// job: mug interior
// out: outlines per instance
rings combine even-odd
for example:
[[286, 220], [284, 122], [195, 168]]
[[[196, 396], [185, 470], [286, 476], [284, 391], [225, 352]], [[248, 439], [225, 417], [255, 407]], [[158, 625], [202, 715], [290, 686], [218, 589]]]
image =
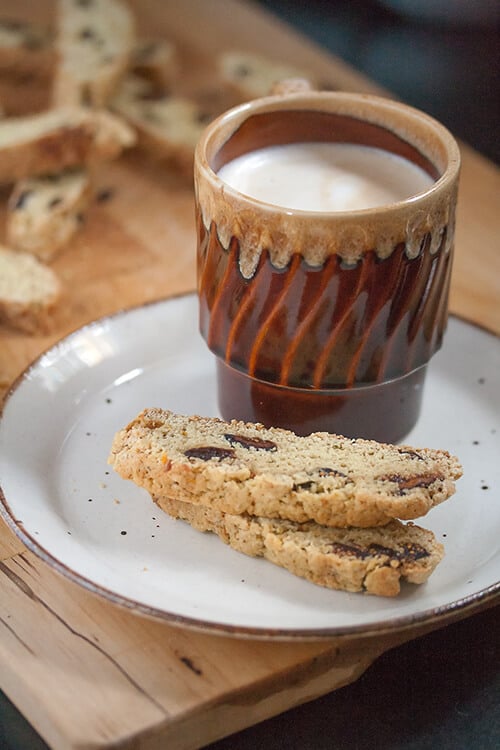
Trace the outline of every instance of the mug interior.
[[404, 158], [423, 169], [435, 182], [444, 172], [420, 150], [411, 143], [387, 127], [355, 117], [339, 113], [309, 109], [280, 109], [280, 110], [253, 113], [239, 125], [218, 150], [209, 157], [209, 166], [216, 173], [226, 164], [234, 159], [256, 150], [277, 145], [310, 142], [357, 144], [377, 148]]

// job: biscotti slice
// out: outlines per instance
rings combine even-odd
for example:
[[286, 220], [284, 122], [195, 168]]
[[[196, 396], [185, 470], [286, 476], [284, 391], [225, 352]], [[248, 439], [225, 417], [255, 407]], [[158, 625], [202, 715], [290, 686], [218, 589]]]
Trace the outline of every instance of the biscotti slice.
[[0, 120], [0, 183], [11, 182], [31, 176], [58, 172], [67, 168], [92, 164], [115, 158], [126, 148], [134, 144], [135, 138], [133, 130], [119, 118], [108, 112], [69, 107], [51, 110], [29, 116], [17, 118], [7, 118]]
[[8, 203], [8, 209], [6, 223], [6, 232], [7, 244], [12, 248], [32, 253], [42, 260], [50, 261], [56, 254], [71, 238], [82, 225], [92, 193], [92, 182], [89, 174], [82, 170], [75, 170], [25, 179], [17, 183]]
[[0, 19], [0, 72], [5, 72], [11, 74], [27, 74], [32, 73], [38, 76], [42, 74], [47, 75], [52, 72], [55, 57], [52, 45], [52, 36], [49, 30], [32, 23], [7, 19]]
[[186, 521], [197, 530], [213, 532], [232, 548], [249, 556], [262, 557], [300, 577], [326, 588], [391, 597], [399, 594], [401, 579], [419, 585], [426, 581], [443, 557], [444, 549], [431, 532], [410, 523], [406, 525], [394, 520], [383, 527], [363, 529], [333, 529], [310, 522], [301, 524], [283, 520], [223, 513], [213, 509], [164, 497], [154, 497], [156, 504], [169, 515]]
[[356, 440], [326, 433], [315, 433], [307, 437], [300, 437], [286, 430], [237, 421], [227, 422], [214, 418], [188, 417], [152, 407], [144, 411], [114, 437], [109, 462], [122, 477], [133, 481], [154, 496], [166, 496], [178, 500], [207, 506], [222, 512], [287, 519], [301, 523], [311, 519], [322, 525], [338, 527], [354, 526], [368, 527], [386, 524], [393, 518], [412, 519], [422, 515], [454, 493], [454, 481], [462, 474], [459, 461], [445, 451], [383, 444], [366, 440]]
[[166, 95], [157, 97], [150, 82], [137, 76], [129, 75], [122, 82], [118, 92], [112, 102], [111, 107], [135, 128], [141, 146], [155, 157], [174, 161], [180, 166], [191, 172], [195, 146], [207, 122], [206, 114], [195, 101], [184, 97]]
[[30, 254], [22, 253], [0, 246], [0, 322], [6, 323], [27, 333], [42, 333], [50, 330], [51, 314], [61, 295], [61, 285], [55, 273]]
[[134, 20], [130, 9], [123, 3], [118, 0], [58, 0], [56, 45], [58, 53], [58, 63], [54, 79], [53, 98], [55, 106], [68, 105], [83, 105], [102, 107], [106, 105], [113, 93], [120, 79], [127, 69], [135, 42]]
[[286, 79], [307, 79], [314, 87], [314, 79], [310, 74], [291, 65], [275, 61], [259, 55], [238, 51], [229, 51], [220, 55], [217, 61], [217, 68], [222, 81], [232, 87], [243, 99], [251, 99], [269, 95], [276, 84]]
[[130, 69], [134, 74], [146, 79], [155, 85], [158, 89], [163, 90], [167, 89], [173, 82], [178, 70], [178, 57], [176, 48], [173, 42], [165, 39], [148, 39], [138, 41], [134, 47], [130, 62]]

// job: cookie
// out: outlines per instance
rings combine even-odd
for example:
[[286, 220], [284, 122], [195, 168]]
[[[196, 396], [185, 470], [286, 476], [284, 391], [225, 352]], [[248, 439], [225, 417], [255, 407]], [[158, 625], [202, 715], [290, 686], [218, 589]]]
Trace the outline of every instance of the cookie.
[[421, 516], [453, 494], [461, 469], [458, 460], [445, 451], [383, 444], [367, 440], [357, 440], [327, 433], [314, 433], [304, 438], [286, 430], [237, 421], [227, 422], [214, 418], [188, 417], [153, 407], [144, 411], [114, 437], [109, 461], [120, 476], [133, 481], [153, 495], [206, 506], [221, 512], [288, 519], [300, 523], [312, 520], [319, 524], [335, 527], [369, 527], [387, 524], [393, 518], [408, 520]]
[[7, 19], [0, 19], [0, 71], [13, 75], [27, 74], [32, 73], [38, 75], [52, 73], [55, 57], [52, 45], [52, 36], [49, 30], [32, 23]]
[[400, 583], [402, 579], [414, 584], [424, 584], [444, 556], [444, 549], [431, 532], [415, 525], [392, 521], [384, 527], [363, 529], [333, 529], [310, 522], [301, 524], [283, 520], [222, 513], [213, 509], [164, 497], [154, 497], [156, 504], [172, 517], [184, 520], [199, 531], [215, 533], [227, 544], [236, 550], [250, 556], [264, 558], [298, 576], [323, 587], [352, 592], [364, 592], [375, 595], [392, 597], [400, 594]]
[[207, 122], [210, 118], [194, 100], [184, 97], [166, 95], [157, 97], [150, 82], [137, 76], [129, 75], [123, 81], [117, 94], [111, 104], [112, 109], [124, 118], [136, 130], [139, 145], [156, 158], [174, 161], [187, 172], [191, 173], [195, 146]]
[[30, 254], [17, 252], [5, 247], [0, 247], [0, 323], [6, 323], [13, 327], [30, 334], [45, 333], [50, 330], [52, 313], [61, 296], [61, 285], [55, 273]]
[[115, 90], [118, 83], [128, 67], [135, 42], [134, 17], [126, 4], [117, 0], [58, 0], [56, 43], [58, 58], [53, 87], [53, 102], [55, 106], [84, 105], [95, 107], [102, 107], [106, 105]]
[[219, 75], [224, 83], [231, 86], [242, 99], [253, 99], [269, 95], [274, 87], [282, 81], [292, 79], [307, 80], [314, 88], [314, 78], [306, 72], [286, 63], [278, 62], [256, 54], [237, 51], [229, 51], [220, 55], [217, 61], [217, 67]]
[[130, 61], [130, 69], [132, 73], [148, 80], [159, 89], [167, 89], [173, 82], [178, 70], [178, 65], [177, 52], [174, 44], [168, 40], [162, 39], [152, 40], [141, 40], [137, 42], [133, 49]]
[[0, 120], [0, 183], [12, 182], [30, 176], [57, 172], [67, 168], [92, 164], [115, 158], [126, 148], [134, 144], [135, 138], [133, 130], [119, 118], [108, 112], [69, 107], [50, 110], [37, 114], [15, 118], [5, 118]]
[[75, 170], [25, 179], [18, 182], [9, 200], [6, 223], [6, 232], [7, 244], [12, 248], [32, 253], [44, 261], [50, 261], [83, 224], [86, 209], [92, 194], [92, 183], [88, 173], [81, 170]]

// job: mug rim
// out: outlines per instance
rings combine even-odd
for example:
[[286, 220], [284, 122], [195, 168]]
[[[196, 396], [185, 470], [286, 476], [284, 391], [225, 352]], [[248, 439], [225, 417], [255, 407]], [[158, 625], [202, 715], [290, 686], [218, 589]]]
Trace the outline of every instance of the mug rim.
[[[257, 209], [283, 213], [290, 217], [318, 220], [342, 220], [372, 216], [401, 208], [406, 209], [433, 198], [434, 194], [441, 191], [458, 178], [461, 166], [460, 149], [454, 136], [441, 122], [419, 109], [390, 98], [367, 94], [336, 91], [302, 91], [293, 93], [272, 95], [251, 100], [235, 106], [220, 115], [206, 127], [196, 146], [194, 159], [195, 169], [195, 185], [197, 170], [201, 170], [214, 188]], [[224, 181], [210, 164], [209, 151], [212, 147], [214, 156], [234, 134], [240, 126], [252, 116], [257, 114], [289, 110], [323, 112], [355, 117], [357, 108], [379, 117], [356, 117], [361, 120], [380, 126], [404, 140], [422, 153], [436, 166], [429, 154], [421, 150], [418, 143], [411, 141], [406, 133], [393, 126], [394, 120], [389, 123], [382, 121], [381, 115], [401, 115], [406, 123], [420, 123], [421, 127], [437, 136], [446, 156], [446, 164], [440, 175], [429, 187], [406, 198], [374, 207], [334, 211], [319, 211], [286, 207], [256, 198], [234, 188]], [[226, 138], [220, 137], [226, 129]], [[332, 107], [334, 103], [339, 107]]]

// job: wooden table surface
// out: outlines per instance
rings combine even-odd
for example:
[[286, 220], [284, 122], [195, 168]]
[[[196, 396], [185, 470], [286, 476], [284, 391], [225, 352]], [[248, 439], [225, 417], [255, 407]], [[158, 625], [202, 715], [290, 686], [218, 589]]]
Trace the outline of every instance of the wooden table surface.
[[[241, 640], [198, 633], [153, 621], [113, 606], [56, 574], [33, 554], [0, 521], [0, 686], [53, 748], [101, 747], [190, 749], [198, 747], [355, 680], [385, 650], [443, 622], [382, 637], [333, 642], [273, 643]], [[101, 187], [114, 189], [112, 200], [92, 207], [85, 228], [53, 264], [67, 288], [65, 302], [58, 313], [53, 335], [29, 338], [0, 327], [0, 390], [5, 390], [34, 357], [66, 333], [95, 318], [132, 305], [195, 289], [195, 241], [192, 188], [171, 170], [131, 154], [101, 170], [97, 178]], [[186, 0], [182, 3], [158, 0], [134, 0], [140, 34], [173, 38], [183, 54], [187, 82], [208, 80], [214, 55], [222, 49], [247, 49], [299, 64], [337, 89], [383, 93], [377, 86], [255, 6], [238, 0]], [[498, 169], [470, 149], [462, 147], [463, 163], [450, 311], [500, 334], [500, 255], [498, 251], [500, 216], [497, 206], [500, 184]], [[27, 0], [2, 0], [2, 15], [47, 21], [53, 5], [45, 0], [34, 5]]]

